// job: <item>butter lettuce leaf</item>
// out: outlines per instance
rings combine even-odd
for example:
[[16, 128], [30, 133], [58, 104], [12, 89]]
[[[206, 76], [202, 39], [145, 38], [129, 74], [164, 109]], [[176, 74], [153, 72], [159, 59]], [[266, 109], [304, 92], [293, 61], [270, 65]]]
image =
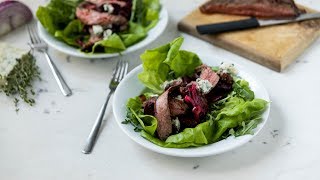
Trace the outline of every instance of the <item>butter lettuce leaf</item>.
[[51, 34], [54, 35], [57, 30], [62, 30], [67, 26], [69, 22], [75, 19], [75, 14], [76, 6], [83, 0], [63, 0], [65, 1], [59, 0], [51, 0], [49, 4], [46, 6], [40, 6], [37, 11], [36, 15], [38, 19], [46, 30]]
[[84, 24], [80, 22], [82, 21], [75, 19], [77, 20], [73, 20], [70, 22], [69, 23], [64, 30], [57, 30], [55, 33], [55, 37], [62, 40], [68, 44], [73, 46], [80, 47], [76, 42], [76, 40], [80, 38], [80, 37], [84, 35], [82, 32], [83, 30]]
[[223, 108], [217, 112], [216, 111], [217, 115], [215, 118], [215, 131], [213, 136], [213, 140], [214, 142], [218, 141], [227, 130], [239, 126], [241, 126], [242, 122], [251, 120], [258, 116], [262, 114], [262, 113], [265, 109], [268, 103], [268, 102], [262, 99], [254, 99], [251, 101], [246, 101], [241, 98], [235, 97], [231, 97], [225, 104]]
[[198, 125], [194, 128], [187, 128], [185, 129], [181, 132], [177, 134], [169, 136], [166, 140], [167, 141], [162, 141], [159, 139], [151, 135], [145, 131], [141, 131], [141, 136], [155, 144], [161, 146], [161, 147], [174, 148], [178, 148], [195, 147], [204, 145], [208, 144], [212, 142], [213, 128], [213, 121], [209, 120]]
[[163, 89], [161, 86], [166, 80], [169, 80], [169, 72], [173, 72], [175, 78], [185, 75], [189, 75], [193, 73], [196, 67], [202, 64], [202, 63], [198, 56], [193, 53], [188, 51], [180, 50], [180, 48], [183, 42], [183, 38], [180, 37], [167, 44], [163, 46], [150, 50], [145, 51], [140, 57], [142, 61], [143, 68], [143, 72], [141, 72], [138, 76], [139, 79], [145, 86], [158, 93], [162, 93]]
[[143, 130], [150, 134], [150, 135], [154, 136], [157, 126], [157, 120], [154, 116], [148, 115], [144, 115], [143, 112], [142, 107], [142, 103], [139, 97], [137, 95], [137, 97], [129, 99], [126, 106], [127, 106], [128, 111], [127, 116], [127, 118], [125, 122], [130, 123], [134, 126], [135, 126], [137, 132], [138, 131]]
[[95, 52], [98, 46], [105, 48], [105, 52], [110, 53], [120, 52], [126, 49], [125, 44], [124, 46], [123, 42], [119, 36], [115, 33], [108, 38], [104, 40], [99, 41], [94, 44], [92, 52]]

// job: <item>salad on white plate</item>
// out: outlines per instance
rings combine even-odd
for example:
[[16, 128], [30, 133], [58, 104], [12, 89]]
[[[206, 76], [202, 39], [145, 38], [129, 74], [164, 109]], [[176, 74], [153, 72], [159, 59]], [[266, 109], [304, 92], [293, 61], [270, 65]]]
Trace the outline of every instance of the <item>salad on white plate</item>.
[[[51, 46], [68, 54], [80, 57], [99, 58], [116, 56], [120, 53], [124, 53], [135, 50], [144, 46], [152, 41], [162, 33], [167, 23], [167, 17], [166, 13], [161, 6], [158, 0], [68, 0], [64, 1], [60, 0], [52, 0], [45, 6], [40, 6], [37, 11], [36, 15], [39, 20], [39, 32], [42, 38]], [[161, 28], [151, 37], [148, 36], [154, 28]]]
[[[230, 150], [247, 142], [260, 131], [268, 117], [269, 109], [269, 96], [261, 83], [244, 71], [241, 67], [228, 62], [210, 62], [211, 58], [205, 57], [202, 61], [197, 54], [180, 49], [184, 38], [180, 37], [165, 45], [145, 52], [141, 55], [142, 65], [133, 70], [119, 85], [115, 93], [115, 100], [113, 104], [114, 113], [118, 123], [127, 135], [140, 144], [154, 151], [170, 155], [189, 157], [212, 155]], [[123, 94], [129, 88], [130, 92]]]

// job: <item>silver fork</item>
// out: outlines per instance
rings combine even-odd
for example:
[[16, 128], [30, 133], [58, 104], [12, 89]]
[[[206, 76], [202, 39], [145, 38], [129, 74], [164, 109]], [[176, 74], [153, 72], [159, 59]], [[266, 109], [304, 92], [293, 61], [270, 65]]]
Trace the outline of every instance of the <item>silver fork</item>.
[[48, 47], [46, 43], [42, 41], [38, 34], [34, 28], [28, 25], [28, 31], [31, 42], [31, 48], [43, 53], [45, 56], [52, 72], [56, 81], [57, 81], [59, 87], [64, 96], [70, 96], [72, 93], [71, 89], [69, 88], [58, 69], [51, 59], [48, 53], [47, 52]]
[[85, 154], [90, 154], [95, 143], [99, 130], [101, 126], [102, 122], [105, 112], [107, 105], [111, 96], [117, 87], [120, 82], [126, 74], [128, 69], [128, 62], [124, 60], [120, 59], [117, 63], [117, 64], [114, 70], [113, 71], [112, 79], [111, 80], [109, 86], [110, 91], [105, 102], [101, 108], [97, 118], [90, 133], [88, 137], [85, 145], [82, 151]]

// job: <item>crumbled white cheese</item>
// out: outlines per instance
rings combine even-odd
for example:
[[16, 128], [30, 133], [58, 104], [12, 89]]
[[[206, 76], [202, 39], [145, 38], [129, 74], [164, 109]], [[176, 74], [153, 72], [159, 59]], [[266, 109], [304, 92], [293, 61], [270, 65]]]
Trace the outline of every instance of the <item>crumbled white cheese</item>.
[[182, 79], [180, 78], [176, 78], [178, 79], [169, 80], [171, 81], [166, 81], [161, 84], [161, 88], [164, 89], [169, 85], [176, 81], [178, 82], [182, 82]]
[[115, 8], [111, 5], [107, 3], [103, 5], [103, 7], [104, 11], [109, 13], [113, 13], [114, 9]]
[[109, 38], [112, 34], [113, 33], [111, 29], [108, 29], [104, 31], [103, 34], [103, 38], [104, 40]]
[[200, 79], [202, 78], [197, 78], [196, 81], [197, 87], [199, 91], [205, 94], [209, 93], [210, 91], [213, 87], [213, 86], [208, 80]]
[[4, 43], [0, 43], [0, 85], [2, 85], [6, 84], [6, 76], [8, 76], [10, 72], [14, 69], [15, 65], [17, 65], [17, 59], [21, 58], [23, 55], [29, 53], [27, 52], [29, 51], [20, 49], [7, 45], [9, 44]]
[[177, 132], [179, 132], [181, 124], [180, 125], [180, 121], [178, 117], [176, 117], [176, 118], [172, 120], [172, 124], [176, 127]]
[[234, 66], [234, 64], [230, 63], [223, 62], [219, 67], [219, 72], [222, 73], [229, 73], [235, 75], [239, 72], [237, 70]]
[[94, 34], [97, 35], [101, 35], [99, 34], [103, 33], [103, 31], [104, 31], [102, 26], [98, 25], [93, 25], [92, 28]]

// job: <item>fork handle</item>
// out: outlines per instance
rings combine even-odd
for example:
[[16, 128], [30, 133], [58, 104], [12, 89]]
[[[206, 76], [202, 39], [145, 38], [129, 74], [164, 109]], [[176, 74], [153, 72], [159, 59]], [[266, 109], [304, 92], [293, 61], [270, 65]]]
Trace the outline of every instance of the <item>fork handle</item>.
[[64, 96], [70, 96], [72, 93], [71, 89], [68, 86], [63, 78], [61, 74], [57, 68], [54, 63], [51, 59], [49, 55], [46, 51], [43, 51], [44, 54], [46, 58], [52, 72], [56, 81], [57, 81], [59, 87], [61, 91]]
[[93, 147], [95, 143], [99, 130], [101, 126], [102, 122], [105, 112], [107, 106], [110, 98], [114, 91], [112, 90], [111, 90], [108, 95], [106, 100], [101, 108], [97, 118], [90, 133], [88, 137], [85, 145], [82, 151], [84, 154], [88, 154], [91, 153]]

